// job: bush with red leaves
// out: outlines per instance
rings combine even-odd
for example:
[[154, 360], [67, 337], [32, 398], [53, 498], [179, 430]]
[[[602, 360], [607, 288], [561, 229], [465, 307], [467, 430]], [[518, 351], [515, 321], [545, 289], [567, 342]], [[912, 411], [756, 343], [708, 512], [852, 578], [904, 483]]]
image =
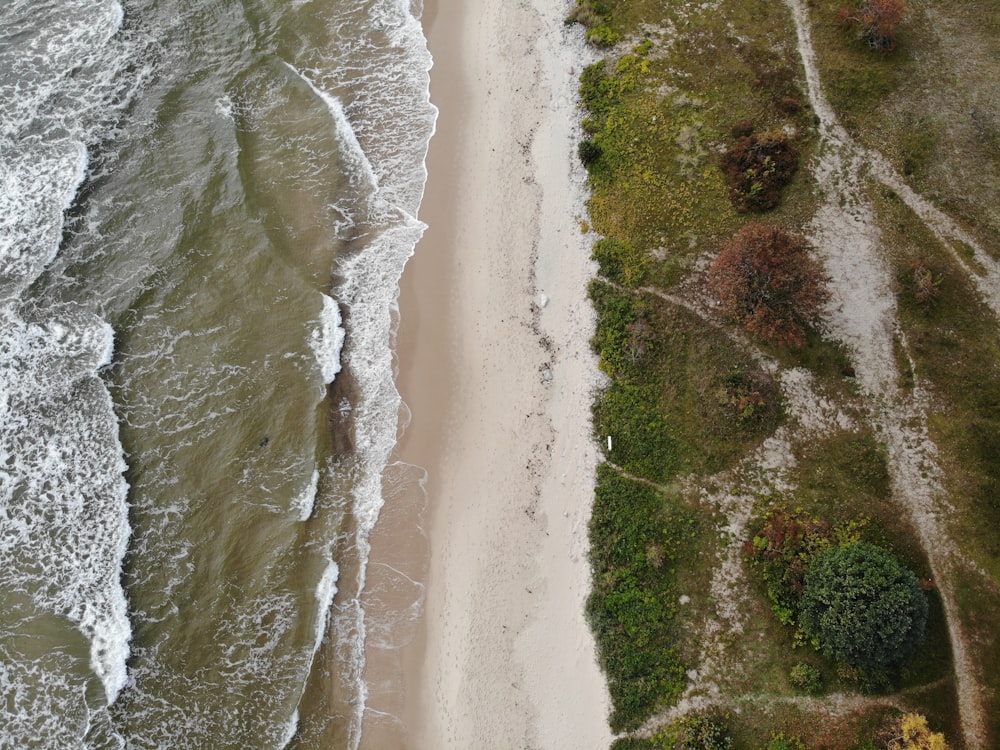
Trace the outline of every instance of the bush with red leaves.
[[798, 152], [783, 132], [747, 135], [722, 156], [722, 167], [729, 190], [731, 203], [740, 211], [765, 212], [778, 205], [782, 188], [790, 181], [796, 170], [798, 162]]
[[727, 243], [709, 271], [709, 284], [721, 302], [724, 313], [755, 335], [771, 342], [799, 347], [805, 339], [805, 326], [818, 321], [820, 308], [828, 298], [824, 275], [819, 264], [809, 256], [807, 242], [801, 236], [790, 233], [776, 225], [753, 223], [744, 227]]
[[845, 7], [840, 9], [838, 16], [843, 25], [857, 28], [861, 39], [871, 48], [879, 51], [888, 52], [895, 48], [897, 36], [897, 28], [904, 18], [906, 10], [905, 0], [862, 0], [854, 11]]
[[760, 527], [750, 540], [745, 542], [743, 548], [752, 566], [763, 579], [775, 613], [785, 625], [793, 624], [799, 601], [804, 590], [804, 580], [810, 562], [815, 555], [834, 544], [834, 530], [828, 522], [808, 516], [799, 511], [789, 512], [779, 507], [772, 510], [764, 519]]

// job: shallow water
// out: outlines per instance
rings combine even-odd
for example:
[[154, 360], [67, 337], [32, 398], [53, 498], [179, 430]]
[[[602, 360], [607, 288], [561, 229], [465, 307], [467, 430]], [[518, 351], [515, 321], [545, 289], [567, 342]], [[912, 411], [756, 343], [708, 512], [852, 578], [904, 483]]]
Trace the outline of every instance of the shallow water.
[[328, 747], [357, 745], [364, 699], [361, 645], [368, 627], [358, 601], [365, 578], [367, 535], [383, 501], [382, 472], [396, 438], [400, 405], [393, 382], [390, 340], [399, 275], [424, 227], [415, 217], [425, 181], [423, 161], [436, 114], [427, 101], [428, 57], [414, 6], [402, 0], [218, 1], [12, 0], [0, 11], [0, 594], [0, 747]]

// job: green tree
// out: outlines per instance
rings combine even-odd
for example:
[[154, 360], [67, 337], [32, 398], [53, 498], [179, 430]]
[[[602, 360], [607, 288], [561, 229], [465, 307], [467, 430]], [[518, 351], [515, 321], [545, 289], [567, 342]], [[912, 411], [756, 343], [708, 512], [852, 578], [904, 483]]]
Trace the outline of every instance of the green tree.
[[913, 654], [924, 639], [928, 608], [927, 601], [914, 574], [903, 566], [885, 549], [862, 542], [827, 549], [814, 558], [805, 577], [805, 589], [800, 603], [799, 622], [805, 634], [816, 641], [825, 654], [842, 661], [867, 668], [880, 669], [900, 663]]

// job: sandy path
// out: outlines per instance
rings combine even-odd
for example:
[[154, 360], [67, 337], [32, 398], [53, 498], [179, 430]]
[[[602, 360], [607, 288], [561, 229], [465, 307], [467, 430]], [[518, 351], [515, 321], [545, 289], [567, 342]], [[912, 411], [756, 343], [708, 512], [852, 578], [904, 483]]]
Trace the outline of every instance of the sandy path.
[[[969, 748], [986, 748], [983, 716], [976, 671], [957, 612], [952, 574], [960, 559], [943, 522], [947, 512], [935, 447], [927, 432], [927, 399], [918, 382], [909, 394], [898, 388], [898, 374], [893, 349], [893, 335], [897, 327], [890, 272], [883, 259], [879, 232], [870, 207], [862, 199], [861, 178], [865, 173], [892, 188], [954, 254], [954, 240], [976, 246], [949, 218], [907, 187], [882, 156], [859, 147], [842, 128], [824, 95], [812, 44], [807, 12], [801, 0], [786, 0], [793, 16], [812, 106], [820, 118], [821, 148], [815, 176], [826, 199], [811, 224], [811, 236], [829, 271], [834, 299], [827, 316], [834, 335], [848, 347], [875, 426], [887, 447], [893, 494], [907, 507], [917, 528], [943, 602], [950, 632], [965, 745]], [[973, 274], [986, 302], [996, 311], [1000, 311], [1000, 288], [995, 265], [979, 250], [976, 257], [988, 267], [983, 277]]]
[[420, 216], [430, 227], [412, 263], [401, 308], [400, 389], [414, 416], [401, 448], [404, 459], [428, 468], [430, 567], [425, 600], [424, 635], [408, 651], [405, 720], [408, 746], [418, 748], [607, 748], [611, 740], [606, 689], [583, 612], [589, 581], [586, 532], [597, 458], [589, 427], [591, 396], [598, 374], [588, 343], [594, 321], [586, 296], [589, 248], [576, 223], [583, 210], [582, 176], [574, 162], [574, 55], [561, 19], [569, 6], [534, 0], [437, 0], [424, 15], [435, 63], [431, 96], [440, 109], [438, 132], [430, 148], [428, 189]]

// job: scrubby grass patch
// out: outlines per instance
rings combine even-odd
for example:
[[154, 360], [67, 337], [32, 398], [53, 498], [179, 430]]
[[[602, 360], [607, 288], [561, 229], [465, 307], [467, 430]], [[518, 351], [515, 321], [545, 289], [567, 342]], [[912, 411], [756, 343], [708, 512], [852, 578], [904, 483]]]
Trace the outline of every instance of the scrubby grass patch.
[[[719, 156], [733, 143], [734, 132], [785, 132], [806, 165], [816, 146], [814, 116], [801, 89], [791, 26], [784, 4], [754, 0], [701, 5], [645, 0], [606, 0], [607, 25], [623, 36], [616, 56], [585, 70], [580, 87], [589, 114], [584, 124], [588, 144], [580, 151], [591, 179], [590, 224], [603, 239], [593, 248], [602, 278], [590, 288], [600, 318], [593, 344], [612, 383], [595, 403], [595, 432], [602, 447], [612, 437], [608, 460], [645, 481], [632, 481], [605, 465], [601, 470], [592, 526], [595, 584], [589, 609], [612, 690], [615, 729], [635, 727], [656, 710], [672, 703], [683, 688], [683, 658], [697, 653], [699, 643], [680, 643], [697, 632], [703, 603], [696, 595], [686, 610], [677, 610], [677, 597], [696, 582], [707, 588], [707, 565], [721, 545], [712, 514], [687, 508], [676, 487], [703, 488], [721, 471], [732, 469], [781, 423], [781, 410], [758, 363], [713, 324], [648, 290], [655, 287], [682, 295], [700, 289], [710, 260], [746, 221], [729, 203]], [[859, 412], [856, 427], [796, 445], [797, 468], [789, 473], [802, 492], [786, 499], [819, 513], [829, 508], [844, 523], [867, 515], [866, 539], [888, 546], [923, 577], [927, 567], [912, 529], [889, 497], [885, 455]], [[931, 179], [945, 136], [939, 128], [895, 119], [881, 135], [874, 129], [885, 98], [900, 96], [916, 55], [902, 28], [899, 47], [889, 56], [876, 56], [845, 38], [832, 12], [830, 26], [814, 28], [822, 47], [838, 35], [840, 69], [848, 80], [834, 96], [836, 106], [850, 106], [846, 124], [875, 143], [909, 132], [891, 155], [915, 179]], [[821, 672], [823, 690], [859, 690], [859, 682], [807, 648], [795, 648], [793, 633], [776, 625], [761, 598], [752, 597], [744, 635], [723, 644], [738, 668], [719, 677], [725, 698], [740, 706], [740, 694], [794, 697], [790, 671], [801, 662]], [[800, 707], [777, 701], [765, 710], [750, 702], [732, 722], [736, 747], [762, 747], [773, 732], [788, 732], [801, 725], [806, 747], [853, 748], [872, 738], [887, 709], [874, 705], [841, 720], [828, 720], [806, 701]], [[823, 338], [820, 326], [794, 351], [764, 343], [759, 346], [782, 367], [807, 367], [822, 393], [849, 411], [860, 401], [844, 348]], [[955, 704], [948, 680], [947, 639], [940, 603], [932, 591], [927, 646], [899, 678], [906, 695], [920, 702], [943, 685], [931, 708]], [[816, 204], [808, 169], [797, 170], [769, 219], [792, 231], [802, 230]], [[940, 295], [920, 313], [932, 317], [947, 300], [951, 278], [927, 255]], [[618, 748], [670, 747], [663, 734], [651, 739], [622, 738]], [[675, 564], [670, 556], [693, 518], [700, 519]], [[662, 630], [644, 630], [656, 618]], [[902, 341], [897, 355], [907, 359]]]
[[[883, 191], [874, 193], [885, 245], [893, 250], [891, 257], [895, 274], [900, 322], [916, 379], [934, 398], [928, 421], [930, 435], [939, 449], [938, 458], [950, 508], [949, 532], [984, 574], [958, 570], [958, 614], [967, 625], [977, 650], [976, 661], [983, 666], [978, 677], [988, 689], [993, 710], [986, 711], [993, 737], [1000, 739], [1000, 648], [995, 638], [987, 635], [989, 617], [1000, 617], [1000, 540], [994, 530], [1000, 527], [1000, 343], [995, 315], [979, 300], [979, 294], [958, 262], [893, 194]], [[931, 304], [922, 303], [911, 271], [917, 261], [931, 270], [938, 283], [938, 295]]]
[[[977, 676], [985, 689], [980, 697], [983, 701], [984, 715], [989, 721], [987, 743], [995, 747], [1000, 740], [1000, 729], [997, 725], [997, 719], [1000, 715], [1000, 683], [997, 676], [1000, 671], [1000, 640], [996, 636], [996, 623], [1000, 621], [1000, 593], [994, 581], [985, 581], [979, 573], [966, 570], [956, 576], [958, 607], [964, 627], [977, 644]], [[948, 736], [957, 736], [957, 710], [950, 716], [937, 705], [932, 713], [928, 711], [927, 715], [947, 727], [949, 718], [954, 727]]]
[[839, 20], [839, 12], [844, 0], [819, 0], [810, 5], [813, 41], [818, 55], [826, 96], [841, 118], [844, 125], [854, 134], [869, 130], [874, 126], [880, 110], [906, 79], [907, 66], [911, 63], [914, 46], [909, 27], [901, 33], [898, 47], [890, 53], [877, 53], [848, 31]]
[[[639, 288], [675, 286], [689, 275], [697, 257], [717, 250], [745, 221], [730, 204], [718, 157], [730, 141], [733, 122], [746, 118], [767, 131], [789, 126], [803, 155], [811, 151], [811, 115], [802, 108], [795, 70], [786, 63], [787, 18], [781, 9], [759, 0], [696, 12], [686, 6], [608, 0], [609, 26], [638, 42], [654, 23], [685, 32], [653, 34], [619, 57], [586, 68], [579, 88], [588, 113], [584, 126], [588, 144], [580, 150], [591, 180], [590, 225], [604, 238], [593, 250], [605, 281], [592, 284], [591, 295], [600, 317], [593, 344], [612, 383], [595, 403], [595, 431], [602, 445], [612, 436], [609, 459], [628, 472], [666, 488], [681, 477], [715, 473], [730, 466], [772, 432], [782, 419], [777, 387], [756, 361], [722, 332], [691, 313]], [[704, 526], [685, 538], [683, 570], [656, 569], [652, 562], [670, 559], [672, 539], [685, 532], [684, 517], [662, 517], [665, 492], [625, 479], [606, 466], [601, 471], [592, 524], [595, 581], [589, 609], [613, 696], [613, 728], [633, 727], [678, 697], [684, 684], [679, 639], [700, 629], [694, 619], [719, 542], [713, 519], [699, 511]], [[794, 185], [808, 185], [808, 175], [798, 172], [789, 187], [786, 204], [775, 210], [775, 219], [796, 224], [811, 212], [811, 190], [792, 192]], [[695, 595], [680, 618], [676, 610], [678, 580]], [[654, 614], [660, 630], [643, 635], [641, 623]], [[664, 586], [654, 602], [645, 597]], [[747, 35], [747, 25], [764, 33]]]
[[[796, 486], [796, 504], [813, 512], [823, 512], [833, 524], [846, 523], [861, 517], [867, 517], [890, 496], [889, 476], [885, 451], [868, 427], [859, 426], [856, 430], [839, 430], [822, 437], [797, 446], [794, 475]], [[901, 509], [891, 508], [892, 518], [899, 518]]]
[[768, 740], [778, 733], [799, 740], [805, 748], [843, 748], [851, 750], [866, 750], [876, 746], [865, 744], [871, 741], [885, 721], [896, 713], [891, 707], [875, 705], [840, 714], [786, 704], [767, 706], [749, 703], [740, 712], [732, 711], [729, 716], [729, 726], [734, 738], [734, 747], [750, 750], [770, 750]]
[[824, 385], [831, 395], [840, 396], [849, 402], [858, 389], [854, 380], [854, 371], [845, 347], [839, 342], [827, 338], [815, 329], [807, 328], [804, 344], [794, 349], [780, 346], [764, 346], [765, 350], [778, 361], [781, 366], [787, 368], [802, 367], [813, 373]]
[[[587, 153], [601, 155], [589, 163], [592, 193], [589, 205], [593, 229], [608, 238], [626, 240], [649, 259], [650, 280], [669, 286], [681, 278], [686, 259], [719, 245], [744, 222], [730, 204], [719, 156], [730, 144], [733, 124], [748, 118], [759, 132], [787, 130], [804, 158], [812, 152], [812, 119], [797, 83], [798, 69], [790, 67], [780, 45], [778, 30], [788, 19], [772, 5], [753, 2], [698, 14], [682, 8], [660, 8], [651, 22], [666, 20], [685, 32], [648, 39], [618, 59], [600, 62], [584, 70], [580, 90], [588, 115], [583, 124], [595, 148]], [[812, 190], [792, 190], [810, 183], [807, 172], [794, 177], [780, 212], [796, 224], [812, 210]], [[769, 37], [752, 42], [741, 41], [742, 24], [764, 27]]]
[[663, 484], [681, 474], [717, 472], [727, 467], [777, 426], [781, 416], [778, 389], [748, 354], [739, 350], [722, 332], [710, 327], [691, 313], [652, 295], [640, 295], [595, 281], [590, 292], [600, 317], [594, 342], [603, 369], [614, 378], [595, 405], [595, 431], [602, 443], [610, 435], [613, 444], [608, 458], [635, 475]]
[[[992, 529], [1000, 528], [1000, 343], [995, 315], [980, 301], [977, 291], [957, 262], [898, 199], [884, 192], [875, 194], [885, 245], [894, 249], [892, 260], [895, 274], [900, 321], [917, 378], [936, 400], [928, 418], [931, 435], [941, 451], [940, 457], [950, 501], [956, 507], [955, 532], [969, 552], [990, 571], [995, 580], [1000, 580], [1000, 541]], [[913, 275], [913, 266], [918, 262], [929, 268], [938, 284], [937, 298], [930, 304], [922, 303]]]
[[735, 212], [726, 205], [721, 174], [710, 160], [702, 105], [679, 94], [651, 92], [657, 80], [651, 70], [654, 61], [638, 53], [629, 53], [613, 64], [598, 63], [584, 71], [580, 92], [590, 114], [584, 124], [601, 156], [588, 165], [593, 193], [589, 204], [594, 230], [610, 238], [629, 241], [640, 252], [652, 255], [662, 249], [675, 255], [691, 252], [691, 237], [714, 236], [721, 226], [736, 224]]
[[906, 18], [899, 28], [899, 45], [891, 54], [872, 52], [837, 24], [836, 13], [843, 0], [819, 0], [809, 4], [818, 63], [828, 97], [844, 124], [861, 143], [881, 151], [916, 189], [977, 232], [987, 245], [1000, 251], [994, 239], [1000, 230], [1000, 130], [995, 105], [983, 105], [1000, 94], [1000, 6], [989, 0], [961, 0], [944, 4], [908, 3]]
[[622, 476], [606, 464], [600, 467], [590, 530], [591, 560], [595, 584], [586, 609], [597, 639], [601, 664], [607, 674], [613, 707], [610, 723], [614, 732], [637, 728], [658, 707], [678, 698], [685, 684], [684, 669], [676, 650], [677, 565], [697, 542], [702, 527], [698, 517], [671, 495]]

